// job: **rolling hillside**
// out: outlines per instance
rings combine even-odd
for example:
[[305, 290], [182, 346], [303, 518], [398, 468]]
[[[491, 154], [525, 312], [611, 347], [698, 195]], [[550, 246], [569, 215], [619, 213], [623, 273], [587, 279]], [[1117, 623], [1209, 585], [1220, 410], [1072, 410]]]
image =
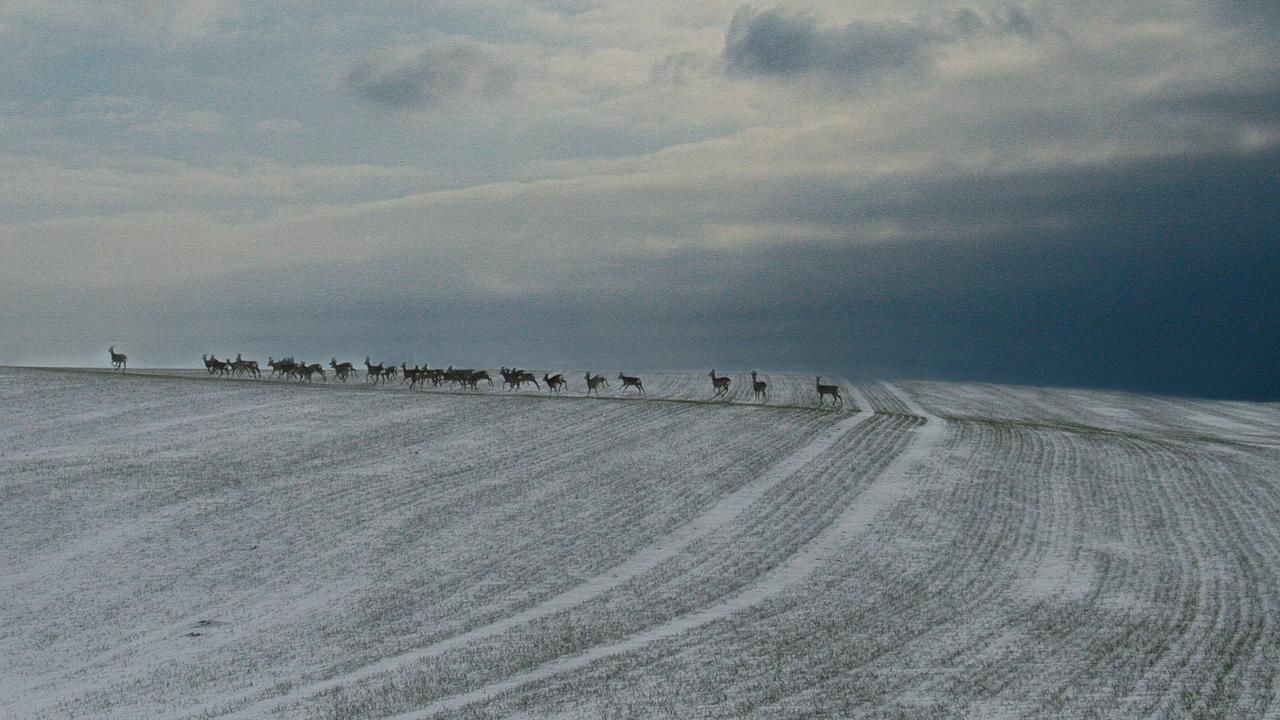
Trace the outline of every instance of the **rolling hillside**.
[[0, 718], [132, 718], [751, 717], [1277, 717], [1280, 701], [1280, 407], [1094, 392], [920, 382], [843, 384], [844, 407], [817, 409], [812, 376], [771, 376], [768, 402], [753, 400], [749, 376], [735, 373], [727, 399], [714, 401], [705, 374], [645, 375], [646, 398], [612, 385], [600, 399], [584, 397], [580, 370], [562, 397], [484, 387], [473, 393], [363, 384], [228, 380], [190, 371], [0, 370]]

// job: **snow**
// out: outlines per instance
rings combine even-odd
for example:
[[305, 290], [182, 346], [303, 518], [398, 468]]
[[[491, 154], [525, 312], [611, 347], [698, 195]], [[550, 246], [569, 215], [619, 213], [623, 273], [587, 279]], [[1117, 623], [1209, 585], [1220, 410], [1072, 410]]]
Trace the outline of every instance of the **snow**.
[[576, 384], [563, 397], [497, 389], [471, 393], [383, 386], [229, 380], [189, 371], [90, 372], [0, 368], [0, 534], [0, 718], [506, 717], [691, 716], [703, 717], [960, 716], [994, 717], [1275, 716], [1280, 582], [1280, 408], [1067, 390], [933, 383], [843, 383], [846, 409], [818, 409], [811, 376], [769, 375], [771, 397], [759, 403], [739, 373], [726, 400], [714, 399], [705, 374], [646, 375], [647, 396], [585, 398]]

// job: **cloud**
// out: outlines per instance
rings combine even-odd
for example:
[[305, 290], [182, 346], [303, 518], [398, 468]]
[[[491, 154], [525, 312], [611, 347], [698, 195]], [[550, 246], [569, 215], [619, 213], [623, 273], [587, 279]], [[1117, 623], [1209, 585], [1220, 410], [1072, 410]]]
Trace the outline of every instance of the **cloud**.
[[943, 44], [986, 36], [993, 37], [1016, 36], [1029, 39], [1040, 33], [1037, 24], [1021, 9], [1011, 6], [1003, 12], [984, 16], [971, 9], [963, 9], [946, 19], [923, 18], [909, 21], [851, 22], [843, 26], [825, 27], [815, 17], [774, 10], [758, 12], [748, 5], [736, 12], [727, 31], [723, 56], [728, 73], [745, 76], [784, 76], [808, 73], [818, 73], [851, 78], [867, 77], [889, 71], [923, 67], [928, 64], [930, 50]]
[[175, 0], [163, 3], [141, 2], [130, 0], [111, 2], [85, 2], [77, 0], [16, 0], [8, 3], [0, 10], [0, 21], [7, 21], [18, 27], [42, 27], [60, 31], [69, 31], [114, 36], [129, 43], [171, 49], [203, 45], [224, 41], [228, 35], [240, 32], [248, 28], [260, 28], [271, 15], [256, 4], [238, 0]]
[[[107, 334], [152, 363], [191, 364], [211, 343], [259, 354], [376, 356], [431, 364], [617, 366], [651, 369], [723, 366], [845, 375], [922, 377], [1092, 387], [1272, 400], [1280, 398], [1280, 342], [1273, 330], [1280, 321], [1280, 245], [1280, 187], [1272, 182], [1279, 152], [1028, 172], [1001, 179], [967, 176], [842, 193], [838, 183], [812, 183], [822, 196], [801, 207], [798, 193], [780, 193], [757, 208], [761, 216], [813, 213], [854, 235], [861, 215], [959, 222], [961, 230], [947, 237], [928, 232], [873, 243], [846, 236], [824, 240], [783, 238], [753, 247], [685, 246], [662, 254], [614, 245], [615, 236], [572, 249], [514, 239], [505, 246], [463, 233], [469, 212], [445, 227], [412, 221], [413, 208], [374, 206], [360, 218], [319, 218], [292, 229], [260, 227], [243, 247], [201, 246], [228, 229], [187, 221], [199, 233], [171, 251], [175, 263], [218, 253], [240, 261], [222, 272], [155, 287], [129, 277], [91, 292], [81, 283], [20, 297], [0, 282], [0, 319], [9, 333], [9, 353], [65, 346], [85, 338], [95, 364], [102, 349], [87, 341]], [[518, 188], [505, 187], [435, 199], [447, 209], [475, 203], [491, 213], [527, 211]], [[76, 262], [111, 267], [133, 233], [152, 224], [140, 221]], [[616, 197], [651, 206], [649, 217], [682, 211], [674, 202], [616, 186]], [[267, 259], [301, 229], [313, 234], [289, 265], [272, 264]], [[504, 268], [525, 284], [515, 293], [494, 292], [483, 278]], [[966, 220], [987, 211], [1012, 220], [994, 231]], [[1049, 208], [1072, 220], [1054, 228], [1032, 222]], [[599, 207], [600, 191], [588, 202], [559, 209], [567, 218]], [[50, 325], [75, 328], [52, 341], [40, 333]], [[417, 241], [391, 242], [395, 227]], [[563, 185], [541, 189], [549, 196], [569, 190]], [[594, 226], [607, 233], [609, 211]]]
[[[1275, 294], [1259, 278], [1276, 265], [1260, 238], [1275, 238], [1274, 197], [1246, 193], [1276, 186], [1260, 168], [1280, 147], [1275, 44], [1246, 29], [1273, 5], [1242, 0], [1215, 5], [1087, 2], [1069, 12], [1041, 3], [841, 3], [818, 0], [754, 10], [734, 0], [697, 3], [555, 2], [554, 8], [508, 2], [380, 3], [349, 9], [186, 4], [183, 11], [147, 15], [143, 4], [18, 2], [0, 11], [15, 61], [0, 114], [10, 145], [0, 156], [0, 292], [6, 352], [104, 328], [164, 346], [219, 336], [285, 336], [308, 356], [330, 343], [364, 351], [440, 342], [440, 359], [556, 359], [686, 366], [710, 357], [759, 358], [762, 365], [1010, 380], [1178, 388], [1173, 375], [1204, 369], [1197, 393], [1246, 377], [1231, 358], [1276, 358], [1220, 278], [1246, 278], [1244, 298], [1254, 309], [1275, 307]], [[1163, 355], [1178, 359], [1166, 370], [1148, 370]]]
[[[179, 230], [163, 220], [167, 212], [180, 219], [186, 210], [246, 210], [253, 207], [367, 199], [389, 191], [407, 192], [439, 181], [427, 170], [406, 166], [359, 164], [288, 164], [264, 158], [238, 158], [236, 162], [192, 164], [159, 157], [128, 154], [105, 155], [83, 156], [59, 160], [30, 155], [0, 154], [0, 209], [6, 217], [0, 232], [24, 226], [36, 233], [61, 231], [35, 221], [106, 214], [95, 218], [104, 228], [111, 225], [113, 215], [126, 216], [129, 212], [150, 211], [161, 235]], [[138, 237], [151, 237], [148, 231]]]
[[1280, 5], [1270, 0], [1221, 0], [1220, 7], [1228, 21], [1239, 24], [1249, 30], [1257, 32], [1266, 39], [1274, 39], [1274, 32], [1280, 28]]
[[304, 129], [304, 125], [300, 121], [290, 118], [269, 118], [255, 123], [254, 128], [257, 132], [270, 135], [286, 135], [299, 132]]
[[481, 45], [449, 43], [416, 51], [384, 50], [370, 55], [354, 63], [346, 72], [341, 81], [342, 86], [359, 97], [373, 103], [397, 109], [435, 109], [460, 98], [482, 98], [498, 96], [510, 90], [515, 81], [516, 71], [514, 66], [503, 61], [493, 50]]
[[181, 111], [166, 109], [147, 121], [141, 122], [133, 127], [140, 132], [157, 135], [180, 134], [192, 134], [209, 135], [221, 133], [226, 127], [228, 119], [224, 113], [213, 111]]

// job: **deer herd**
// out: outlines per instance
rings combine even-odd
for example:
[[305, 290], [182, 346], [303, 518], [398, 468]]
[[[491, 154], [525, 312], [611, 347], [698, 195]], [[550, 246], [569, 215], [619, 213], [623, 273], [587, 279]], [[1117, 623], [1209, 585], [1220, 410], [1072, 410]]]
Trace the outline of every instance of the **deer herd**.
[[[368, 355], [364, 361], [366, 384], [388, 383], [397, 379], [411, 388], [430, 386], [477, 390], [482, 382], [494, 388], [494, 380], [486, 370], [446, 368], [430, 368], [426, 365], [418, 366], [374, 364]], [[563, 374], [542, 373], [541, 382], [533, 372], [503, 366], [499, 372], [505, 390], [518, 390], [527, 384], [556, 395], [569, 386]], [[326, 383], [329, 376], [321, 364], [299, 361], [291, 356], [277, 360], [271, 356], [266, 363], [272, 369], [268, 377], [312, 382], [317, 374]], [[257, 361], [244, 359], [238, 352], [235, 359], [221, 360], [209, 353], [201, 356], [208, 375], [249, 378], [261, 378], [261, 371]], [[830, 396], [832, 406], [843, 404], [839, 385], [822, 384], [820, 376], [814, 376], [819, 406]], [[352, 362], [338, 362], [332, 356], [328, 364], [335, 379], [345, 382], [360, 375]], [[718, 375], [713, 368], [709, 374], [711, 380], [713, 397], [727, 399], [732, 381], [730, 376]], [[611, 387], [607, 377], [587, 371], [584, 376], [587, 395], [599, 395], [599, 386]], [[620, 373], [617, 377], [621, 384], [619, 392], [635, 389], [639, 395], [646, 395], [641, 378]], [[755, 370], [750, 373], [754, 400], [768, 400], [768, 383], [760, 378]], [[109, 352], [113, 370], [125, 372], [128, 357], [111, 346]]]

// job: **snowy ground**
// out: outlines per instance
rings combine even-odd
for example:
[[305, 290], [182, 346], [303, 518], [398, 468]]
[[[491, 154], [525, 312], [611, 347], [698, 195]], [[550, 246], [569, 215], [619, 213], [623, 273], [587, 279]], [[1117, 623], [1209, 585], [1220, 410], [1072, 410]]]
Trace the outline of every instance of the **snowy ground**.
[[936, 383], [844, 384], [845, 408], [816, 410], [812, 377], [772, 376], [768, 403], [752, 399], [749, 376], [736, 375], [728, 401], [713, 400], [704, 374], [647, 375], [644, 401], [614, 385], [600, 399], [584, 397], [580, 378], [561, 398], [494, 388], [472, 393], [373, 386], [226, 380], [191, 371], [88, 372], [0, 369], [0, 718], [858, 717], [1278, 717], [1280, 703], [1280, 406], [1179, 400], [1109, 393]]

